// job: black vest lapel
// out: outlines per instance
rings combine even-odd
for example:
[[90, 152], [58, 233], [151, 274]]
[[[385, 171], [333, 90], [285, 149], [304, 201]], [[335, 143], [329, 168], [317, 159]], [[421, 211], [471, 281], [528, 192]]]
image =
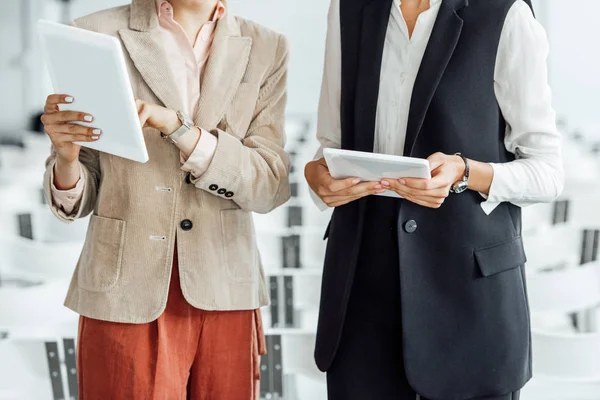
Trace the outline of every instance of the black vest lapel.
[[440, 6], [439, 12], [414, 85], [408, 121], [404, 151], [404, 155], [410, 156], [426, 115], [433, 96], [458, 43], [464, 21], [457, 15], [456, 10], [467, 5], [467, 0], [444, 0]]
[[374, 131], [378, 100], [380, 75], [385, 38], [393, 0], [374, 0], [365, 6], [362, 12], [362, 18], [361, 35], [359, 47], [359, 58], [354, 110], [356, 150], [373, 152]]

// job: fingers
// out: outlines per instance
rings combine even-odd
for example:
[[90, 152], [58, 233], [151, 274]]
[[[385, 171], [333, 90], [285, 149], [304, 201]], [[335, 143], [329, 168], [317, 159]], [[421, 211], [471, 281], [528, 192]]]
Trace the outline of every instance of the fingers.
[[45, 113], [41, 118], [42, 123], [46, 126], [68, 122], [76, 122], [74, 121], [84, 122], [88, 123], [93, 121], [94, 119], [92, 115], [83, 112], [71, 111], [58, 111], [60, 112]]
[[55, 134], [66, 134], [77, 135], [94, 136], [98, 136], [102, 133], [100, 129], [78, 125], [72, 124], [61, 124], [57, 125], [50, 126], [47, 130]]
[[403, 197], [407, 200], [416, 204], [420, 205], [424, 207], [437, 209], [441, 207], [443, 205], [445, 198], [438, 198], [428, 197], [422, 198], [407, 196], [408, 197]]
[[386, 189], [370, 189], [368, 190], [363, 190], [355, 194], [351, 195], [346, 195], [342, 196], [338, 195], [328, 196], [323, 197], [322, 200], [330, 207], [337, 207], [357, 200], [364, 197], [375, 194], [384, 192]]
[[72, 96], [64, 94], [52, 94], [48, 96], [46, 101], [46, 105], [51, 105], [66, 104], [73, 103], [74, 99]]
[[332, 193], [341, 191], [349, 188], [360, 183], [360, 179], [356, 178], [349, 178], [341, 180], [336, 180], [332, 178], [327, 188]]
[[[444, 178], [446, 177], [438, 175], [430, 179], [412, 178], [404, 178], [400, 180], [396, 181], [400, 184], [408, 188], [413, 189], [425, 191], [433, 190], [437, 189], [442, 188], [448, 185]], [[393, 183], [392, 179], [389, 183]]]
[[430, 170], [432, 171], [436, 169], [441, 166], [444, 162], [446, 156], [444, 153], [438, 152], [433, 154], [427, 158], [430, 164]]
[[54, 133], [51, 137], [53, 143], [56, 144], [76, 142], [94, 142], [98, 140], [100, 136], [96, 135], [78, 134]]
[[[420, 179], [415, 180], [423, 182], [418, 182], [421, 187], [425, 187], [425, 189], [416, 188], [412, 187], [407, 184], [402, 184], [400, 180], [386, 180], [381, 183], [385, 186], [386, 182], [390, 188], [395, 191], [403, 197], [411, 196], [416, 197], [425, 197], [444, 198], [448, 197], [450, 185], [446, 183], [440, 183], [439, 181]], [[407, 178], [402, 180], [407, 181]]]
[[151, 113], [149, 107], [144, 107], [146, 106], [142, 105], [138, 108], [138, 115], [141, 127], [145, 127], [147, 122], [151, 115]]

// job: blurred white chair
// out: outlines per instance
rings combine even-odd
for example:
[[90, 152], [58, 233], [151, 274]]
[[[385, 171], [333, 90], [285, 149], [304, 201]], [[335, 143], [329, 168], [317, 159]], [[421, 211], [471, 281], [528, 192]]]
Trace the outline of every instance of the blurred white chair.
[[534, 377], [521, 391], [520, 400], [596, 400], [600, 399], [600, 382], [586, 381], [575, 382], [568, 380], [548, 379], [540, 378]]
[[522, 210], [522, 230], [524, 235], [531, 233], [535, 234], [538, 230], [550, 227], [552, 225], [555, 206], [555, 203], [540, 203], [525, 207]]
[[569, 198], [570, 203], [569, 212], [569, 221], [586, 229], [600, 229], [600, 204], [598, 200], [600, 197], [600, 188], [595, 189], [595, 190], [588, 188], [587, 191], [574, 194]]
[[6, 331], [10, 332], [21, 329], [30, 333], [40, 330], [44, 332], [59, 325], [72, 322], [77, 320], [77, 314], [66, 308], [63, 304], [69, 285], [69, 279], [45, 282], [18, 278], [9, 275], [3, 279], [3, 283], [0, 287], [0, 331]]
[[541, 228], [534, 233], [524, 234], [523, 239], [527, 260], [526, 269], [529, 275], [541, 270], [548, 270], [564, 268], [569, 265], [574, 265], [580, 261], [583, 234], [581, 228], [574, 224], [561, 224], [552, 226]]
[[70, 279], [78, 261], [83, 245], [83, 241], [79, 242], [51, 243], [44, 243], [33, 240], [20, 237], [5, 237], [0, 240], [0, 252], [2, 259], [9, 271], [33, 279], [38, 279], [44, 281], [48, 281], [64, 279]]
[[533, 364], [535, 377], [575, 382], [600, 382], [600, 333], [578, 333], [569, 334], [549, 332], [533, 329], [532, 333], [533, 355]]
[[571, 313], [600, 306], [600, 262], [595, 262], [561, 270], [537, 273], [527, 277], [529, 303], [532, 312], [552, 312]]
[[533, 371], [534, 379], [522, 390], [522, 400], [600, 400], [600, 334], [564, 334], [547, 332], [533, 329], [532, 333], [533, 357]]
[[[76, 399], [76, 370], [74, 348], [65, 351], [63, 339], [75, 339], [77, 331], [71, 329], [69, 334], [62, 333], [56, 334], [50, 330], [45, 334], [41, 334], [37, 336], [11, 337], [0, 341], [0, 359], [10, 361], [0, 363], [0, 400], [52, 400], [57, 398], [70, 399]], [[6, 392], [6, 397], [1, 396]]]
[[33, 236], [34, 240], [46, 243], [75, 242], [84, 242], [89, 222], [89, 217], [78, 219], [68, 224], [61, 221], [55, 216], [52, 213], [47, 206], [37, 209], [32, 212], [32, 221]]
[[[309, 377], [318, 382], [325, 382], [324, 375], [316, 366], [312, 349], [314, 349], [315, 345], [315, 334], [308, 334], [298, 333], [286, 335], [282, 337], [282, 353], [283, 369], [286, 374], [293, 374], [302, 375]], [[311, 349], [310, 352], [306, 349]]]

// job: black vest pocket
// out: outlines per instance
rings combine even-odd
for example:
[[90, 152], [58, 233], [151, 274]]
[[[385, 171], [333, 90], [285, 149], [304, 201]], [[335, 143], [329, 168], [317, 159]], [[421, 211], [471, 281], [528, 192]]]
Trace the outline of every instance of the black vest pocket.
[[482, 275], [486, 277], [524, 265], [526, 261], [526, 257], [521, 236], [518, 236], [507, 241], [475, 250], [474, 253], [477, 264]]

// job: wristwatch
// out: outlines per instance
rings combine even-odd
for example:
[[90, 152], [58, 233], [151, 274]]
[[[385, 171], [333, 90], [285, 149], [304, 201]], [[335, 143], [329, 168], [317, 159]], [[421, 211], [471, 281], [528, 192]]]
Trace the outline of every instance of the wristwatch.
[[176, 144], [179, 139], [186, 133], [194, 127], [194, 123], [187, 115], [180, 111], [176, 112], [178, 118], [182, 124], [180, 128], [171, 134], [167, 135], [161, 132], [161, 136], [167, 141], [172, 144]]
[[465, 173], [462, 180], [457, 182], [451, 187], [450, 192], [458, 194], [461, 193], [465, 192], [468, 188], [469, 170], [470, 172], [469, 164], [467, 158], [465, 157], [460, 153], [456, 153], [455, 155], [460, 156], [463, 160], [465, 164]]

